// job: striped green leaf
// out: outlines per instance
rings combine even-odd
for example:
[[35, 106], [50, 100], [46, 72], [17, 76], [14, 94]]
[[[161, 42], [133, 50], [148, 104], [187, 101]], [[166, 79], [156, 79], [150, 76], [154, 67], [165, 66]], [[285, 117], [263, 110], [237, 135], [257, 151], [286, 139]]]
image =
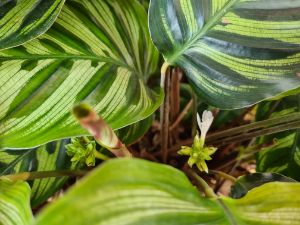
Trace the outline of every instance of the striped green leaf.
[[236, 199], [240, 198], [244, 196], [252, 189], [256, 187], [258, 187], [266, 183], [273, 182], [296, 182], [296, 181], [290, 178], [277, 173], [252, 173], [254, 174], [250, 174], [239, 177], [231, 188], [230, 195], [231, 197]]
[[39, 1], [33, 0], [4, 0], [0, 2], [0, 49], [4, 49], [9, 48], [20, 45], [46, 32], [53, 23], [59, 14], [65, 0], [43, 0]]
[[133, 144], [146, 134], [146, 133], [150, 128], [153, 122], [154, 118], [155, 117], [151, 116], [143, 120], [126, 127], [121, 129], [117, 131], [116, 132], [117, 135], [124, 144], [129, 145]]
[[[52, 142], [35, 149], [17, 150], [10, 150], [0, 151], [0, 176], [5, 175], [18, 173], [23, 172], [44, 171], [67, 170], [73, 169], [71, 167], [70, 159], [67, 155], [64, 146], [70, 142], [67, 140], [63, 140], [58, 142]], [[30, 181], [31, 190], [31, 203], [33, 207], [38, 206], [46, 200], [62, 187], [62, 186], [67, 180], [67, 178], [47, 178], [45, 179], [37, 179], [31, 182]]]
[[200, 97], [212, 105], [222, 108], [228, 109], [245, 107], [300, 86], [300, 0], [288, 0], [282, 1], [270, 0], [166, 0], [151, 0], [149, 12], [149, 24], [152, 39], [158, 49], [164, 56], [167, 63], [181, 67], [185, 72], [192, 85]]
[[154, 91], [145, 85], [149, 75], [156, 69], [158, 58], [158, 53], [153, 46], [148, 34], [146, 13], [141, 5], [134, 0], [123, 0], [119, 1], [101, 0], [90, 1], [69, 0], [64, 6], [58, 18], [54, 24], [44, 35], [21, 46], [0, 52], [1, 63], [0, 68], [0, 121], [1, 125], [0, 134], [3, 146], [17, 148], [36, 146], [54, 140], [72, 136], [86, 135], [87, 133], [70, 114], [73, 104], [83, 101], [91, 105], [108, 124], [114, 129], [122, 128], [147, 117], [157, 109], [163, 96], [160, 90]]
[[224, 197], [217, 199], [210, 199], [202, 197], [195, 187], [190, 183], [183, 173], [172, 167], [136, 159], [118, 159], [109, 161], [79, 182], [77, 186], [72, 188], [63, 198], [45, 208], [37, 217], [35, 225], [55, 225], [59, 224], [72, 225], [98, 224], [115, 225], [194, 225], [250, 225], [255, 224], [270, 225], [300, 224], [300, 196], [293, 193], [300, 193], [300, 183], [269, 183], [253, 189], [243, 198], [236, 200]]
[[14, 183], [10, 181], [6, 180], [0, 180], [0, 225], [29, 225], [33, 219], [32, 213], [30, 207], [30, 188], [28, 184], [22, 181], [19, 181]]
[[[298, 130], [293, 130], [279, 133], [272, 135], [261, 137], [258, 141], [259, 144], [263, 144], [267, 146], [263, 148], [256, 154], [257, 166], [257, 172], [274, 172], [278, 173], [283, 174], [299, 181], [300, 181], [300, 175], [298, 171], [300, 170], [300, 129], [296, 129]], [[272, 118], [276, 118], [284, 115], [288, 115], [294, 112], [300, 112], [300, 94], [295, 96], [290, 96], [283, 99], [279, 102], [265, 102], [260, 104], [257, 111], [258, 116], [256, 117], [259, 119], [264, 119], [266, 115]], [[269, 113], [270, 109], [274, 113]]]
[[300, 181], [300, 176], [299, 172], [300, 168], [300, 132], [299, 130], [296, 132], [286, 132], [285, 134], [274, 136], [275, 142], [268, 147], [262, 148], [260, 152], [258, 153], [256, 158], [257, 160], [257, 172], [274, 172], [283, 174], [293, 178]]

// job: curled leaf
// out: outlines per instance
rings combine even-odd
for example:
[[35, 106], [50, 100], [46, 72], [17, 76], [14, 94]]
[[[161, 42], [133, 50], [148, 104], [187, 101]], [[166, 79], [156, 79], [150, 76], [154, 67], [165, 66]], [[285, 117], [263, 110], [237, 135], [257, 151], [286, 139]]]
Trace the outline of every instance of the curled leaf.
[[109, 125], [93, 110], [93, 108], [86, 104], [83, 103], [78, 105], [73, 108], [73, 113], [74, 115], [78, 120], [82, 127], [86, 129], [95, 139], [100, 145], [109, 149], [119, 149], [123, 146], [121, 142], [116, 135]]
[[119, 139], [115, 133], [112, 129], [96, 112], [92, 107], [86, 104], [82, 103], [77, 105], [73, 108], [73, 113], [83, 128], [84, 128], [94, 137], [95, 141], [112, 152], [115, 156], [120, 157], [131, 157], [130, 153], [126, 147]]

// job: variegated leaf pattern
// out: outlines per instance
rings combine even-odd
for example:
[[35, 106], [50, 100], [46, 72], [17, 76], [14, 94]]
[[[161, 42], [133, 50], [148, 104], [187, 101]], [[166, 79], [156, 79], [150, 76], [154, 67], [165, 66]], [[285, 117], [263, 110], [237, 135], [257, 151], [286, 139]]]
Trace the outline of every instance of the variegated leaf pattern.
[[20, 45], [46, 32], [49, 28], [54, 22], [62, 8], [65, 0], [38, 0], [40, 1], [32, 0], [4, 0], [0, 2], [0, 49], [4, 49]]
[[145, 85], [148, 76], [156, 69], [158, 58], [158, 53], [152, 45], [147, 28], [147, 16], [142, 6], [134, 0], [125, 0], [117, 1], [101, 0], [89, 1], [69, 0], [64, 6], [60, 15], [52, 27], [42, 36], [16, 48], [1, 51], [0, 83], [0, 121], [1, 125], [0, 134], [3, 146], [15, 148], [30, 147], [66, 137], [83, 135], [87, 134], [70, 114], [73, 105], [82, 101], [89, 103], [113, 129], [121, 128], [147, 117], [155, 111], [159, 105], [163, 96], [160, 90], [154, 92]]
[[204, 198], [181, 171], [169, 166], [138, 159], [115, 159], [107, 162], [94, 170], [69, 190], [66, 195], [53, 203], [46, 206], [36, 218], [34, 225], [56, 225], [60, 224], [69, 225], [84, 225], [88, 224], [107, 225], [256, 225], [283, 225], [300, 224], [300, 197], [298, 193], [300, 189], [300, 183], [288, 183], [272, 182], [251, 190], [242, 199], [232, 199], [227, 197], [211, 198]]
[[[0, 176], [24, 172], [42, 171], [46, 171], [69, 170], [75, 169], [71, 164], [71, 159], [66, 152], [65, 145], [71, 142], [68, 140], [62, 140], [60, 141], [51, 142], [37, 148], [29, 149], [17, 150], [13, 150], [9, 149], [4, 151], [0, 151]], [[31, 193], [31, 205], [35, 207], [41, 204], [50, 197], [56, 192], [64, 185], [67, 180], [67, 177], [58, 178], [54, 178], [38, 179], [29, 182], [32, 190]]]
[[287, 0], [283, 1], [273, 0], [167, 0], [151, 0], [149, 18], [151, 37], [159, 51], [163, 53], [165, 59], [169, 64], [181, 67], [189, 78], [190, 82], [202, 99], [217, 107], [228, 109], [245, 107], [300, 86], [300, 0]]
[[[256, 172], [273, 172], [282, 174], [292, 178], [300, 182], [300, 175], [298, 171], [300, 170], [300, 128], [295, 130], [287, 131], [267, 136], [264, 136], [258, 139], [258, 144], [262, 144], [266, 145], [256, 154]], [[272, 118], [277, 118], [283, 116], [288, 115], [295, 112], [300, 112], [300, 95], [298, 94], [294, 96], [289, 96], [278, 101], [267, 101], [259, 104], [257, 108], [257, 115], [256, 113], [257, 120], [261, 120], [269, 117]]]
[[116, 131], [116, 133], [117, 135], [124, 144], [129, 145], [133, 144], [145, 135], [146, 133], [150, 128], [153, 122], [154, 118], [155, 117], [151, 116], [150, 117], [131, 125]]
[[33, 217], [30, 206], [30, 188], [27, 183], [22, 181], [12, 182], [8, 180], [0, 180], [0, 225], [29, 225], [33, 221]]

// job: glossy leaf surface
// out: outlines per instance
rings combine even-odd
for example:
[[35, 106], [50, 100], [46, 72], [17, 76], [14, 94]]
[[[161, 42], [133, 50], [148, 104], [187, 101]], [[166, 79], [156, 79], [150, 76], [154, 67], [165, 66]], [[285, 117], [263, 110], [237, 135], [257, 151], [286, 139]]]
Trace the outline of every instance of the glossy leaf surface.
[[204, 0], [151, 0], [149, 12], [149, 24], [152, 39], [159, 51], [163, 54], [165, 59], [169, 64], [178, 66], [184, 70], [190, 82], [200, 97], [212, 105], [221, 108], [229, 109], [245, 107], [300, 86], [300, 41], [299, 37], [300, 25], [300, 0], [287, 0], [283, 1], [269, 0], [218, 0], [214, 1]]
[[[266, 146], [259, 151], [256, 158], [257, 160], [257, 172], [273, 172], [282, 174], [290, 177], [300, 182], [300, 176], [299, 172], [300, 168], [300, 130], [298, 129], [294, 130], [280, 133], [269, 136], [265, 136], [259, 139], [259, 144], [265, 144]], [[295, 96], [290, 96], [280, 100], [279, 102], [269, 102], [261, 103], [258, 108], [257, 115], [258, 119], [263, 119], [265, 115], [269, 115], [268, 111], [273, 108], [273, 113], [269, 116], [272, 118], [276, 118], [284, 115], [288, 115], [294, 112], [300, 112], [300, 95]]]
[[155, 117], [151, 116], [143, 120], [126, 127], [116, 131], [117, 136], [121, 139], [124, 144], [129, 145], [133, 144], [143, 136], [146, 134], [146, 133], [150, 128]]
[[50, 141], [67, 137], [86, 135], [87, 133], [70, 114], [73, 104], [83, 101], [91, 105], [108, 124], [114, 129], [122, 128], [147, 117], [155, 111], [161, 102], [162, 94], [159, 90], [155, 92], [146, 86], [147, 76], [152, 73], [156, 67], [158, 55], [152, 44], [148, 34], [146, 13], [141, 5], [134, 0], [108, 1], [70, 0], [64, 6], [58, 18], [50, 30], [42, 36], [16, 48], [0, 51], [1, 64], [0, 69], [0, 126], [1, 124], [0, 135], [3, 147], [19, 148], [36, 146]]
[[[52, 142], [35, 149], [17, 150], [10, 150], [0, 151], [0, 175], [5, 175], [18, 173], [23, 172], [44, 171], [67, 170], [71, 169], [70, 157], [67, 156], [66, 151], [64, 146], [70, 142], [66, 140], [63, 140], [58, 142]], [[38, 179], [29, 182], [32, 190], [31, 193], [31, 203], [33, 207], [34, 207], [42, 203], [50, 197], [57, 191], [62, 187], [62, 185], [66, 182], [67, 178], [47, 178], [45, 179]]]
[[234, 198], [240, 198], [247, 194], [247, 192], [256, 187], [258, 187], [266, 183], [279, 181], [277, 182], [296, 182], [296, 181], [288, 177], [275, 173], [255, 173], [253, 174], [245, 175], [241, 177], [240, 176], [231, 188], [231, 191], [230, 196]]
[[10, 48], [16, 46], [20, 45], [42, 34], [47, 31], [54, 22], [61, 10], [64, 4], [65, 0], [43, 0], [39, 1], [33, 0], [5, 0], [0, 2], [0, 49]]

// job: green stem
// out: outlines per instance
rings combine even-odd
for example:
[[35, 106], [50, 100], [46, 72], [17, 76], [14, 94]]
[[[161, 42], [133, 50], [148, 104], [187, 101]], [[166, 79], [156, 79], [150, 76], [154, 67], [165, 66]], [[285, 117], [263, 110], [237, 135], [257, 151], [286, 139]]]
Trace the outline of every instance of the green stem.
[[73, 171], [67, 170], [65, 171], [49, 171], [31, 172], [25, 172], [14, 174], [0, 176], [0, 179], [8, 179], [13, 181], [22, 180], [26, 181], [27, 180], [41, 179], [54, 177], [77, 176], [83, 176], [88, 172], [86, 171]]
[[105, 161], [111, 158], [109, 158], [109, 157], [101, 153], [96, 150], [94, 150], [94, 154], [96, 158], [101, 160]]
[[218, 198], [218, 197], [214, 192], [212, 188], [195, 172], [193, 170], [189, 169], [188, 171], [191, 175], [196, 180], [203, 190], [205, 194], [208, 198]]
[[228, 174], [221, 171], [211, 170], [209, 170], [209, 173], [212, 173], [217, 175], [225, 179], [229, 180], [233, 182], [236, 182], [237, 179], [234, 177]]

